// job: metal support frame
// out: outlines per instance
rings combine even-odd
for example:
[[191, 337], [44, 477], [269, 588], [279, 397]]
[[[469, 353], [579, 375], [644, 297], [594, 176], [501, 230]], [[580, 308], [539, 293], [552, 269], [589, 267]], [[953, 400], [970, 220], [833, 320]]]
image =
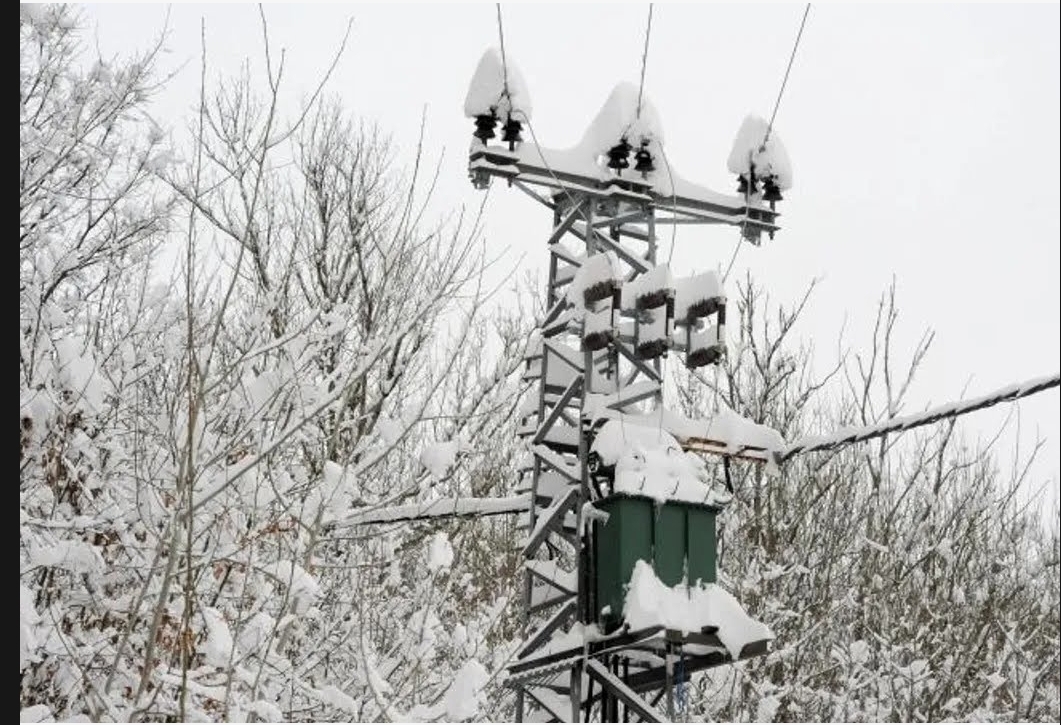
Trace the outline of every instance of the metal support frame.
[[[581, 350], [579, 320], [566, 300], [566, 290], [586, 256], [610, 251], [620, 260], [627, 282], [657, 265], [656, 223], [736, 225], [752, 243], [777, 230], [775, 211], [745, 197], [729, 197], [696, 187], [661, 194], [635, 174], [604, 180], [545, 161], [563, 157], [531, 145], [512, 151], [474, 141], [468, 161], [471, 178], [480, 187], [491, 178], [501, 178], [553, 211], [553, 222], [545, 243], [550, 252], [546, 318], [542, 326], [541, 356], [529, 361], [529, 377], [539, 379], [535, 424], [521, 429], [528, 436], [534, 463], [521, 474], [531, 479], [520, 488], [529, 490], [528, 533], [523, 550], [526, 561], [523, 600], [524, 643], [509, 670], [508, 684], [516, 688], [516, 721], [524, 721], [530, 707], [549, 720], [600, 721], [665, 721], [667, 717], [641, 695], [664, 697], [673, 718], [672, 659], [686, 644], [715, 645], [709, 654], [689, 657], [687, 672], [732, 661], [712, 632], [682, 638], [658, 629], [639, 632], [621, 631], [584, 647], [555, 651], [547, 647], [552, 635], [570, 621], [595, 622], [591, 601], [595, 578], [591, 543], [592, 527], [584, 525], [585, 506], [596, 498], [588, 463], [592, 419], [584, 404], [591, 393], [615, 414], [648, 400], [662, 405], [662, 360], [641, 360], [620, 333], [601, 351]], [[577, 446], [573, 446], [570, 410], [578, 407]], [[700, 450], [726, 450], [714, 441], [701, 441]], [[565, 521], [575, 516], [575, 538], [565, 528]]]

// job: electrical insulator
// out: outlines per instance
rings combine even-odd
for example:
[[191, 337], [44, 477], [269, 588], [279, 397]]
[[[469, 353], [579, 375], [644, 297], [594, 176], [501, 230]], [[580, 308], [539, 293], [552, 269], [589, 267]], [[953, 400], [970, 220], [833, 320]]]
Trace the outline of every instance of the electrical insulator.
[[523, 139], [521, 135], [522, 124], [510, 116], [503, 126], [502, 141], [509, 145], [510, 150], [514, 150], [516, 144], [522, 143]]
[[648, 141], [643, 141], [640, 146], [635, 155], [635, 170], [644, 176], [655, 170], [652, 155], [648, 149]]
[[782, 201], [783, 198], [775, 176], [769, 176], [764, 181], [764, 191], [763, 200], [769, 202], [775, 202]]
[[628, 158], [631, 150], [630, 144], [623, 138], [620, 143], [608, 150], [607, 155], [609, 160], [607, 166], [619, 173], [630, 166]]
[[495, 137], [494, 128], [498, 118], [492, 113], [488, 115], [479, 115], [475, 117], [475, 121], [476, 129], [473, 135], [485, 144], [490, 139]]

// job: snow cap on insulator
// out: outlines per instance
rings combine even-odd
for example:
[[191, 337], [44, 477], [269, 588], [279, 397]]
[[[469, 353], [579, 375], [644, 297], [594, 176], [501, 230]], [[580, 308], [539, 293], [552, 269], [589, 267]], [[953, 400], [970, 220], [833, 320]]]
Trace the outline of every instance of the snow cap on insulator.
[[[465, 115], [469, 118], [492, 115], [500, 119], [507, 120], [511, 117], [520, 122], [530, 120], [532, 113], [532, 103], [523, 75], [508, 56], [503, 62], [499, 49], [491, 47], [485, 52], [480, 60], [469, 86], [464, 106]], [[506, 65], [507, 67], [507, 94], [506, 91]]]

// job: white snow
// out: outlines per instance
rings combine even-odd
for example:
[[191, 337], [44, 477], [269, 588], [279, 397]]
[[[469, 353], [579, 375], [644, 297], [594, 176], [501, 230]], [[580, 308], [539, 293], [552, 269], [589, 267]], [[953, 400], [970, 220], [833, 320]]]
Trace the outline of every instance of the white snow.
[[19, 593], [20, 600], [20, 672], [37, 659], [35, 653], [39, 645], [36, 634], [36, 626], [40, 620], [40, 616], [35, 608], [33, 593], [26, 587], [20, 583]]
[[718, 325], [706, 325], [703, 329], [693, 331], [690, 335], [689, 353], [690, 352], [711, 347], [725, 341], [720, 338]]
[[478, 713], [480, 705], [484, 702], [484, 689], [490, 680], [490, 676], [484, 666], [475, 659], [470, 659], [460, 668], [446, 692], [444, 699], [445, 708], [448, 720], [454, 722], [466, 720], [475, 717]]
[[49, 708], [45, 705], [41, 704], [37, 704], [20, 710], [20, 723], [45, 723], [54, 722], [54, 718]]
[[290, 596], [294, 602], [294, 611], [298, 614], [303, 614], [322, 592], [315, 578], [299, 565], [288, 560], [279, 560], [264, 570], [289, 589]]
[[673, 436], [661, 427], [651, 425], [646, 417], [633, 422], [628, 415], [624, 420], [612, 420], [604, 424], [596, 434], [591, 450], [597, 454], [604, 465], [609, 466], [616, 465], [621, 456], [632, 446], [655, 448], [681, 448]]
[[232, 649], [233, 641], [230, 630], [222, 614], [217, 609], [210, 607], [204, 607], [202, 611], [207, 631], [207, 638], [201, 647], [206, 665], [222, 668], [228, 665], [229, 654]]
[[713, 270], [704, 273], [674, 280], [673, 285], [675, 292], [674, 312], [676, 320], [686, 320], [691, 316], [690, 311], [713, 300], [724, 302], [725, 298], [722, 286], [717, 275]]
[[755, 721], [764, 723], [773, 722], [781, 703], [777, 697], [770, 695], [766, 695], [761, 697], [756, 708], [756, 714]]
[[438, 442], [425, 446], [419, 457], [421, 464], [436, 478], [443, 478], [454, 464], [460, 448], [459, 441], [449, 441], [445, 442]]
[[360, 702], [347, 694], [334, 685], [329, 684], [320, 689], [317, 694], [320, 700], [324, 703], [351, 714], [357, 714], [361, 706]]
[[669, 587], [659, 580], [650, 565], [639, 560], [635, 565], [624, 604], [623, 614], [627, 624], [634, 630], [661, 625], [687, 633], [700, 631], [705, 627], [714, 626], [718, 628], [716, 634], [732, 658], [737, 659], [746, 644], [773, 638], [773, 634], [766, 625], [748, 616], [738, 601], [729, 593], [716, 584], [680, 584]]
[[600, 631], [596, 624], [586, 625], [580, 622], [574, 622], [569, 630], [556, 633], [540, 648], [532, 653], [534, 657], [538, 657], [563, 651], [583, 646], [587, 641], [591, 642], [600, 639]]
[[622, 284], [623, 279], [618, 257], [611, 251], [592, 255], [585, 259], [575, 274], [567, 291], [567, 296], [570, 302], [579, 309], [585, 307], [585, 292], [599, 285], [612, 284], [618, 286]]
[[56, 567], [80, 574], [90, 574], [102, 572], [105, 565], [102, 557], [96, 548], [82, 541], [76, 540], [67, 540], [48, 545], [40, 546], [32, 543], [29, 548], [29, 560], [31, 565], [43, 567]]
[[452, 565], [454, 558], [454, 552], [446, 532], [439, 531], [429, 540], [427, 560], [427, 568], [434, 573], [448, 568]]
[[[655, 438], [660, 442], [667, 440], [689, 441], [695, 439], [713, 441], [725, 445], [730, 452], [737, 453], [746, 448], [758, 448], [767, 451], [778, 451], [784, 449], [784, 440], [777, 431], [765, 425], [758, 424], [737, 414], [720, 401], [719, 408], [714, 414], [702, 419], [692, 419], [674, 411], [665, 409], [643, 414], [622, 414], [617, 411], [598, 406], [594, 411], [598, 419], [608, 419], [601, 432], [606, 428], [610, 431], [601, 445], [600, 455], [604, 458], [604, 452], [609, 452], [612, 461], [616, 460], [618, 454], [614, 453], [614, 440], [636, 440], [643, 434], [637, 432], [639, 428], [651, 430], [651, 436], [658, 435], [657, 430], [669, 435], [669, 439]], [[597, 440], [593, 448], [597, 451]], [[625, 429], [625, 439], [621, 433]]]
[[[488, 115], [492, 112], [503, 120], [511, 114], [515, 114], [517, 120], [523, 122], [531, 119], [533, 109], [527, 86], [522, 74], [509, 57], [503, 61], [500, 51], [492, 47], [483, 54], [470, 83], [464, 106], [465, 115], [470, 118], [481, 115]], [[508, 95], [505, 94], [506, 78], [506, 65]]]
[[646, 318], [641, 320], [637, 329], [637, 344], [640, 345], [647, 343], [659, 341], [665, 341], [668, 339], [667, 328], [667, 311], [665, 306], [661, 306], [649, 311]]
[[[658, 160], [660, 155], [652, 148], [664, 142], [661, 120], [652, 103], [643, 96], [641, 100], [640, 116], [638, 112], [638, 87], [629, 82], [621, 82], [614, 87], [604, 104], [586, 131], [578, 147], [595, 155], [603, 155], [625, 138], [635, 150], [643, 140], [654, 142], [649, 148]], [[631, 170], [633, 166], [633, 160], [631, 155]]]
[[405, 426], [400, 422], [383, 415], [377, 419], [375, 429], [384, 445], [391, 446], [395, 444], [402, 436]]
[[592, 335], [604, 333], [613, 330], [613, 316], [611, 306], [598, 312], [587, 312], [584, 318], [583, 335], [582, 333], [583, 341]]
[[395, 521], [466, 515], [474, 513], [485, 515], [521, 512], [528, 508], [530, 500], [529, 495], [507, 497], [491, 497], [443, 498], [430, 501], [383, 508], [368, 508], [351, 510], [340, 520], [347, 525], [356, 525], [372, 523], [386, 523]]
[[[612, 492], [644, 496], [659, 501], [682, 501], [721, 506], [729, 501], [729, 496], [716, 487], [704, 461], [696, 455], [684, 452], [676, 439], [659, 426], [657, 416], [655, 425], [640, 425], [632, 423], [628, 419], [607, 421], [598, 432], [591, 449], [596, 452], [604, 464], [615, 466]], [[652, 416], [648, 415], [637, 421], [648, 424]]]
[[668, 264], [660, 264], [640, 275], [632, 281], [625, 284], [622, 291], [621, 304], [622, 309], [632, 309], [639, 306], [638, 301], [653, 295], [660, 295], [673, 294], [674, 287]]
[[782, 191], [792, 187], [792, 170], [786, 149], [775, 131], [769, 129], [769, 124], [758, 116], [748, 115], [742, 123], [733, 144], [727, 163], [728, 170], [734, 174], [747, 176], [752, 165], [758, 178], [764, 178], [771, 175], [776, 177], [778, 186]]
[[264, 722], [272, 722], [276, 723], [285, 721], [283, 713], [275, 704], [260, 699], [247, 704], [247, 710], [255, 715]]
[[89, 412], [98, 412], [102, 410], [105, 396], [113, 391], [109, 382], [97, 369], [96, 362], [92, 354], [81, 341], [73, 337], [68, 337], [55, 342], [56, 367], [55, 372], [59, 383], [66, 387]]
[[268, 642], [276, 623], [274, 619], [266, 613], [259, 611], [250, 617], [240, 630], [237, 640], [240, 651], [246, 654], [259, 654], [259, 649]]

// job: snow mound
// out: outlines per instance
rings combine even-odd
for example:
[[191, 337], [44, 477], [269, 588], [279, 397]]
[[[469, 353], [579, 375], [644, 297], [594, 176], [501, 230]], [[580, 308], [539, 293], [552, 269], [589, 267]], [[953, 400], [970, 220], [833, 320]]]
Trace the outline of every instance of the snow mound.
[[[532, 116], [532, 103], [526, 84], [521, 72], [509, 58], [504, 63], [500, 51], [492, 47], [485, 52], [480, 60], [472, 79], [465, 99], [464, 110], [466, 117], [473, 118], [477, 116], [494, 114], [500, 118], [505, 118], [514, 114], [519, 121], [529, 121]], [[505, 93], [506, 79], [506, 64], [508, 94]]]
[[692, 317], [701, 317], [707, 314], [725, 300], [723, 288], [717, 274], [713, 270], [704, 273], [674, 280], [675, 297], [674, 312], [676, 320], [687, 320]]
[[704, 461], [695, 455], [684, 452], [675, 438], [661, 428], [632, 424], [625, 421], [608, 421], [597, 434], [592, 449], [606, 466], [615, 465], [612, 493], [644, 496], [660, 502], [681, 501], [711, 505], [721, 505], [729, 502], [729, 496], [717, 489]]
[[629, 82], [620, 82], [612, 91], [585, 133], [578, 147], [599, 157], [624, 139], [635, 149], [644, 141], [649, 142], [650, 151], [659, 159], [658, 146], [664, 142], [661, 120], [653, 104], [643, 96], [639, 115], [638, 110], [638, 87]]
[[584, 308], [587, 300], [593, 301], [603, 299], [611, 295], [611, 291], [614, 287], [623, 285], [623, 277], [617, 254], [610, 252], [594, 254], [585, 259], [574, 276], [568, 288], [567, 295], [569, 302], [579, 309]]
[[750, 617], [734, 597], [716, 584], [679, 584], [671, 588], [659, 580], [650, 565], [640, 560], [635, 565], [624, 604], [623, 614], [626, 622], [632, 630], [661, 626], [685, 632], [700, 632], [704, 627], [717, 626], [717, 636], [733, 659], [737, 659], [746, 644], [773, 638], [773, 633], [766, 625]]
[[[595, 407], [597, 400], [587, 400], [589, 414], [609, 420], [597, 435], [599, 440], [605, 428], [622, 421], [623, 427], [608, 429], [618, 431], [608, 436], [620, 435], [618, 440], [622, 442], [621, 431], [625, 430], [626, 441], [639, 440], [642, 434], [636, 431], [640, 428], [649, 429], [652, 436], [657, 436], [657, 429], [669, 438], [657, 438], [656, 441], [702, 439], [725, 444], [734, 454], [747, 447], [758, 448], [767, 451], [778, 451], [784, 448], [784, 440], [778, 431], [768, 426], [757, 423], [738, 414], [720, 401], [718, 410], [705, 418], [693, 419], [671, 410], [666, 409], [645, 414], [623, 414], [599, 406]], [[601, 443], [602, 451], [612, 451], [615, 444], [607, 439]], [[605, 455], [601, 451], [602, 461]]]
[[768, 122], [757, 116], [748, 115], [741, 124], [731, 150], [727, 164], [728, 169], [731, 173], [747, 177], [752, 165], [758, 179], [775, 175], [779, 189], [786, 190], [792, 187], [792, 169], [786, 149], [777, 134], [769, 128]]
[[668, 264], [664, 263], [650, 269], [622, 287], [621, 303], [622, 309], [642, 309], [659, 306], [665, 303], [667, 297], [674, 289], [674, 284]]

